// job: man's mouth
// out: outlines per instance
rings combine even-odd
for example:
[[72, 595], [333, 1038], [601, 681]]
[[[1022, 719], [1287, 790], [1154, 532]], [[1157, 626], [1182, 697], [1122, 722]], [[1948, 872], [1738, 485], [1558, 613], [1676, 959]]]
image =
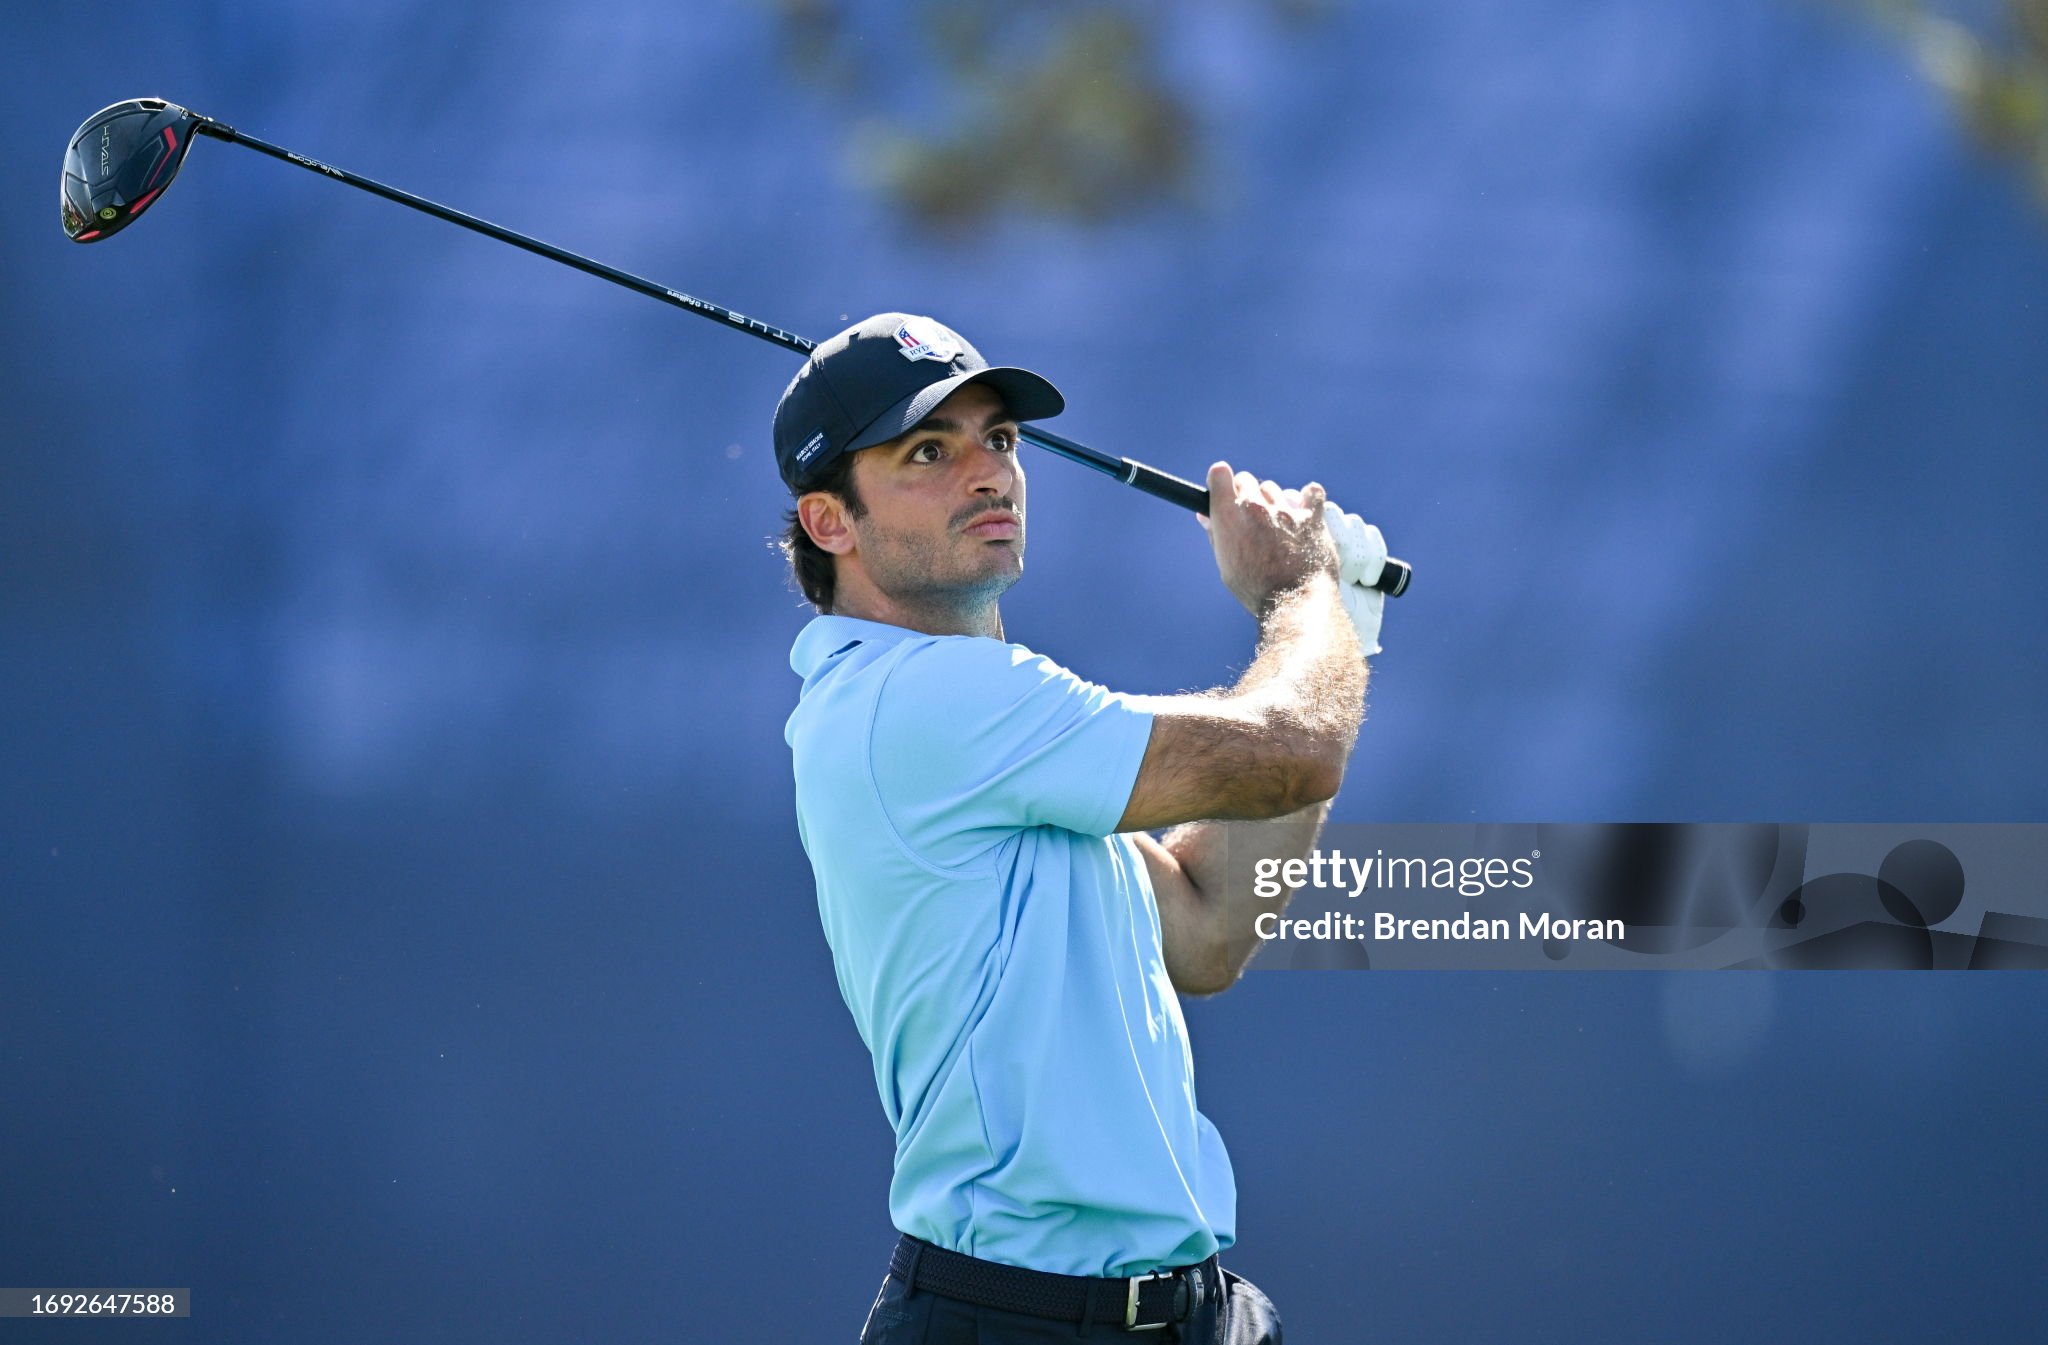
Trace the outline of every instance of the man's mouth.
[[993, 512], [982, 515], [964, 529], [966, 534], [973, 537], [990, 540], [1014, 538], [1021, 534], [1021, 523], [1015, 515], [1005, 512]]

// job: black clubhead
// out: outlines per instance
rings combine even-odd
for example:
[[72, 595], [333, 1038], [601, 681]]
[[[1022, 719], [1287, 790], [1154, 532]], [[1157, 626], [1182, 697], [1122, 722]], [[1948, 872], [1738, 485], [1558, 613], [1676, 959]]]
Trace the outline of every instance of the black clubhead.
[[62, 184], [62, 220], [66, 234], [77, 242], [99, 241], [121, 230], [142, 213], [170, 184], [189, 149], [196, 124], [204, 119], [162, 99], [136, 99], [113, 104], [90, 117], [72, 138], [66, 154]]

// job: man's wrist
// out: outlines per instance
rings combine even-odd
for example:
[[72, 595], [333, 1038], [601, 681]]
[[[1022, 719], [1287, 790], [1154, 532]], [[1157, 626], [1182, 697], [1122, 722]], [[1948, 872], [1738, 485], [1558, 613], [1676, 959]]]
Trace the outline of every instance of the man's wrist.
[[1315, 602], [1319, 590], [1325, 590], [1333, 596], [1338, 593], [1336, 576], [1327, 570], [1318, 569], [1287, 584], [1270, 590], [1263, 598], [1254, 614], [1263, 627], [1281, 613], [1307, 602]]

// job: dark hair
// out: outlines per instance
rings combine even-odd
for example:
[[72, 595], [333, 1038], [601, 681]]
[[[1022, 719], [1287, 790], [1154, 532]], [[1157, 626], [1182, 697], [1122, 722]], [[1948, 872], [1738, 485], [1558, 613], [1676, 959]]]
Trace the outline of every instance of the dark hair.
[[[805, 598], [822, 614], [832, 613], [836, 583], [836, 559], [816, 544], [806, 532], [796, 509], [792, 507], [784, 515], [785, 533], [778, 545], [789, 562], [793, 578]], [[822, 491], [841, 498], [853, 518], [865, 517], [866, 510], [853, 480], [854, 453], [842, 453], [804, 484], [801, 494]]]

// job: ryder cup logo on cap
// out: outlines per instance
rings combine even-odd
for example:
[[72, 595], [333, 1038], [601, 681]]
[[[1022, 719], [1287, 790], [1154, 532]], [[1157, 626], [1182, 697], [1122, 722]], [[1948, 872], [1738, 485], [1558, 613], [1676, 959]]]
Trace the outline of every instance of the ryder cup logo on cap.
[[943, 363], [950, 363], [962, 353], [959, 344], [950, 332], [927, 319], [912, 317], [904, 321], [895, 331], [895, 338], [900, 347], [899, 354], [911, 361], [928, 359]]

